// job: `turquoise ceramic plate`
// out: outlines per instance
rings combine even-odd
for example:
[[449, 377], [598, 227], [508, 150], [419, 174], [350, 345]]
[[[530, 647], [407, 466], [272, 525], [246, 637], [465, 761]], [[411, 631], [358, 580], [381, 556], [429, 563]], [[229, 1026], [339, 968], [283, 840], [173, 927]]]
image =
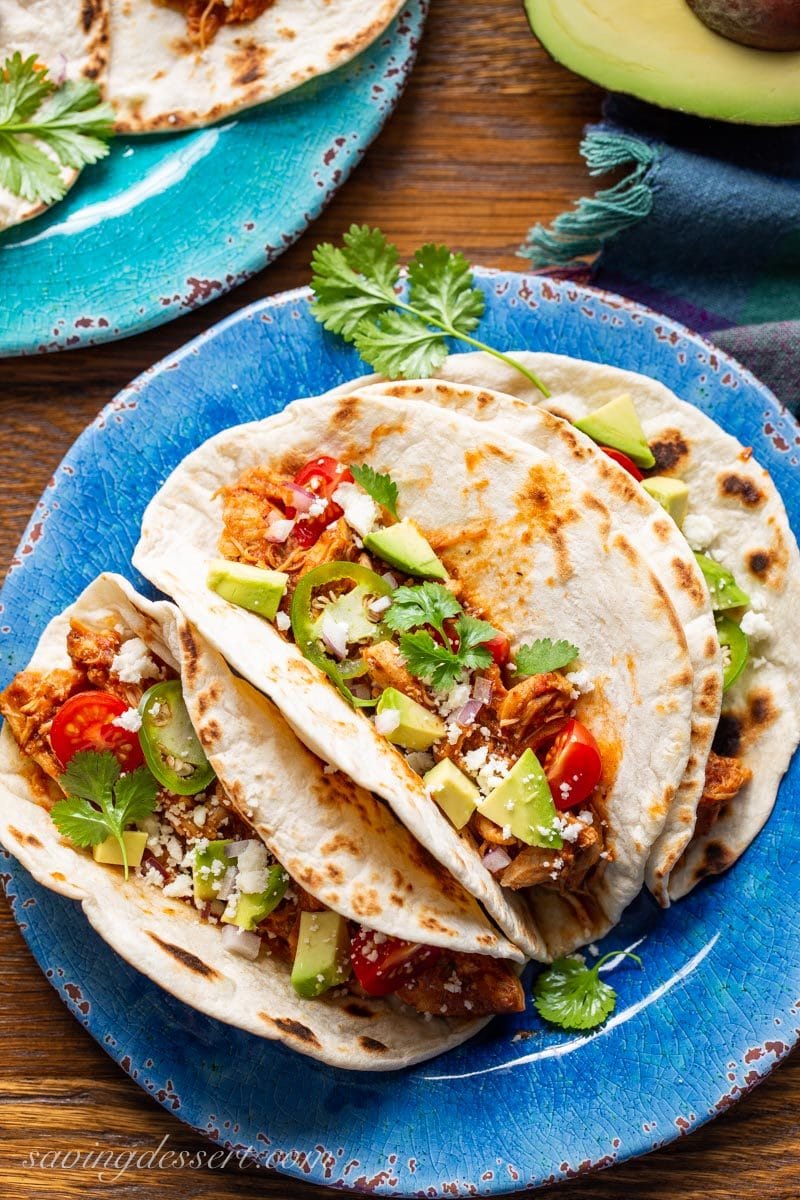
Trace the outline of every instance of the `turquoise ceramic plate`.
[[209, 128], [176, 135], [116, 139], [108, 158], [85, 171], [66, 199], [41, 217], [0, 235], [0, 355], [26, 354], [91, 344], [129, 335], [173, 319], [235, 287], [278, 257], [306, 228], [349, 175], [394, 108], [412, 67], [429, 0], [410, 0], [397, 19], [374, 45], [349, 65], [271, 103]]
[[[615, 968], [618, 1008], [606, 1025], [584, 1037], [544, 1026], [530, 1002], [530, 968], [526, 974], [527, 1011], [493, 1022], [477, 1038], [437, 1059], [397, 1073], [358, 1074], [337, 1070], [204, 1016], [185, 1006], [127, 965], [91, 930], [77, 905], [42, 888], [10, 857], [0, 853], [0, 869], [9, 900], [35, 957], [72, 1012], [135, 1081], [174, 1114], [223, 1145], [298, 1179], [387, 1196], [455, 1197], [497, 1194], [567, 1178], [649, 1151], [689, 1132], [722, 1111], [759, 1082], [800, 1037], [800, 754], [783, 780], [772, 819], [733, 869], [664, 912], [644, 893], [599, 948], [638, 948], [644, 965]], [[230, 425], [276, 413], [297, 396], [319, 393], [365, 372], [364, 363], [315, 323], [304, 290], [260, 302], [237, 313], [150, 370], [112, 401], [70, 450], [36, 508], [0, 596], [0, 687], [26, 664], [45, 624], [102, 569], [119, 570], [144, 587], [129, 564], [145, 505], [172, 469], [205, 439]], [[607, 294], [516, 273], [481, 276], [488, 308], [477, 335], [498, 347], [560, 352], [654, 375], [749, 446], [774, 476], [796, 534], [800, 531], [800, 429], [769, 393], [738, 365], [682, 326]]]

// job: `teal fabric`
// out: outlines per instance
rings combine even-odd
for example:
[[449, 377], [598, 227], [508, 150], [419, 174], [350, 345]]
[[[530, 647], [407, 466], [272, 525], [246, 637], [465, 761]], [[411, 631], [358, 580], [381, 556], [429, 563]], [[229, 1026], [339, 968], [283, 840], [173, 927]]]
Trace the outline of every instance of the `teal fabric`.
[[[588, 130], [583, 146], [592, 175], [614, 166], [626, 172], [613, 186], [580, 201], [547, 229], [535, 226], [521, 252], [540, 268], [569, 266], [596, 285], [629, 296], [677, 319], [716, 341], [761, 377], [795, 413], [800, 412], [800, 128], [770, 129], [734, 126], [665, 112], [615, 96], [607, 101], [602, 124]], [[597, 253], [590, 267], [577, 260]]]

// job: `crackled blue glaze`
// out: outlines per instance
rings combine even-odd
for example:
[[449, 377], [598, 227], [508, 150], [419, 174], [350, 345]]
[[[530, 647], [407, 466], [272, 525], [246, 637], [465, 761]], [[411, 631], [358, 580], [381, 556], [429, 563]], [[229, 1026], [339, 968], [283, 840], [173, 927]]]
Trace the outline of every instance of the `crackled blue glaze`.
[[210, 128], [173, 135], [116, 138], [108, 158], [85, 171], [65, 199], [47, 213], [0, 236], [0, 355], [26, 354], [93, 344], [128, 335], [176, 318], [237, 286], [275, 259], [299, 237], [349, 175], [396, 105], [415, 59], [429, 0], [410, 0], [384, 35], [352, 63], [268, 104], [226, 120]]
[[[800, 1032], [800, 897], [796, 864], [800, 857], [800, 760], [796, 760], [781, 789], [773, 819], [733, 870], [664, 913], [643, 896], [600, 949], [639, 945], [644, 968], [617, 967], [618, 1011], [601, 1031], [577, 1037], [547, 1029], [532, 1011], [494, 1023], [474, 1041], [434, 1061], [397, 1074], [357, 1075], [328, 1068], [206, 1018], [167, 995], [117, 958], [89, 928], [77, 906], [39, 887], [8, 857], [5, 884], [21, 927], [39, 963], [74, 1014], [135, 1080], [177, 1116], [228, 1146], [252, 1146], [263, 1162], [298, 1178], [390, 1195], [490, 1194], [548, 1182], [644, 1153], [700, 1125], [754, 1086], [794, 1044]], [[129, 560], [144, 505], [171, 469], [202, 440], [229, 424], [272, 414], [298, 395], [320, 392], [364, 370], [355, 354], [321, 331], [309, 314], [306, 294], [295, 293], [256, 304], [232, 317], [144, 375], [110, 404], [70, 451], [36, 509], [3, 591], [0, 618], [3, 681], [26, 664], [44, 623], [104, 567], [131, 574]], [[800, 527], [800, 429], [745, 370], [678, 325], [612, 296], [518, 274], [482, 274], [488, 309], [478, 334], [496, 345], [567, 353], [653, 374], [754, 448], [783, 493], [795, 530]]]

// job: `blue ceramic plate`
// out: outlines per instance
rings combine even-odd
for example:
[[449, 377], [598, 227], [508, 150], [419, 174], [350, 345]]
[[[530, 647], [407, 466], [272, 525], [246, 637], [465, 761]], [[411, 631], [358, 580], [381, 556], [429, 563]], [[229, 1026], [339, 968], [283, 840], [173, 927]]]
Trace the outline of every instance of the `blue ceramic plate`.
[[107, 159], [85, 170], [65, 199], [44, 215], [0, 235], [0, 356], [48, 351], [98, 343], [144, 330], [175, 318], [232, 289], [278, 257], [314, 220], [360, 159], [396, 105], [414, 61], [429, 0], [411, 0], [382, 37], [352, 63], [270, 103], [209, 128], [175, 135], [117, 138]]
[[[389, 1194], [450, 1195], [496, 1193], [547, 1182], [643, 1153], [701, 1125], [752, 1087], [786, 1054], [800, 1033], [800, 897], [796, 864], [800, 858], [800, 761], [795, 760], [768, 826], [733, 870], [664, 913], [643, 896], [601, 948], [640, 947], [644, 969], [621, 965], [614, 973], [619, 1009], [605, 1027], [589, 1036], [571, 1036], [545, 1028], [532, 1009], [515, 1019], [495, 1021], [478, 1039], [436, 1060], [397, 1074], [360, 1075], [334, 1070], [208, 1019], [174, 1000], [115, 956], [87, 925], [77, 906], [40, 888], [9, 858], [6, 888], [28, 943], [69, 1009], [134, 1079], [177, 1116], [225, 1145], [249, 1147], [267, 1164], [298, 1178]], [[68, 453], [32, 518], [2, 594], [1, 633], [3, 681], [26, 664], [43, 625], [104, 568], [131, 574], [129, 563], [144, 505], [172, 468], [200, 442], [228, 425], [272, 414], [298, 395], [318, 393], [361, 373], [364, 365], [313, 322], [304, 292], [258, 303], [232, 317], [147, 373], [111, 403]], [[687, 330], [612, 296], [516, 274], [482, 275], [488, 310], [479, 335], [501, 348], [523, 347], [565, 353], [653, 374], [754, 448], [783, 493], [795, 530], [800, 529], [800, 431], [769, 393], [741, 368]]]

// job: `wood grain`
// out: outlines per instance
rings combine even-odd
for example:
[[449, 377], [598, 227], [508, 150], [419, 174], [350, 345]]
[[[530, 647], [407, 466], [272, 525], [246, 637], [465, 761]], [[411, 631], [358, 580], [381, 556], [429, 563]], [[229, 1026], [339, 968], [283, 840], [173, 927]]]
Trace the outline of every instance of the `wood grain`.
[[[518, 0], [435, 0], [417, 67], [401, 104], [380, 139], [313, 229], [275, 265], [234, 293], [165, 327], [123, 342], [71, 354], [0, 362], [0, 562], [8, 563], [35, 501], [66, 449], [91, 418], [133, 376], [236, 308], [258, 297], [307, 282], [310, 252], [317, 239], [336, 239], [351, 220], [379, 223], [407, 255], [424, 239], [441, 239], [487, 266], [521, 267], [514, 251], [533, 220], [549, 220], [586, 187], [577, 148], [583, 124], [599, 114], [600, 93], [553, 64], [530, 37]], [[69, 1015], [37, 968], [5, 904], [0, 904], [0, 952], [3, 966], [0, 993], [0, 1189], [10, 1200], [84, 1196], [147, 1200], [154, 1195], [223, 1199], [271, 1196], [298, 1199], [342, 1194], [294, 1183], [257, 1169], [129, 1169], [116, 1179], [89, 1166], [54, 1171], [24, 1164], [53, 1151], [146, 1153], [155, 1150], [168, 1134], [168, 1149], [189, 1153], [209, 1146], [137, 1088]], [[750, 1097], [695, 1135], [649, 1157], [540, 1193], [563, 1200], [617, 1200], [622, 1194], [648, 1200], [796, 1199], [800, 1194], [800, 1137], [793, 1113], [800, 1108], [800, 1058], [793, 1057]], [[3, 289], [14, 285], [0, 276], [0, 321]]]

